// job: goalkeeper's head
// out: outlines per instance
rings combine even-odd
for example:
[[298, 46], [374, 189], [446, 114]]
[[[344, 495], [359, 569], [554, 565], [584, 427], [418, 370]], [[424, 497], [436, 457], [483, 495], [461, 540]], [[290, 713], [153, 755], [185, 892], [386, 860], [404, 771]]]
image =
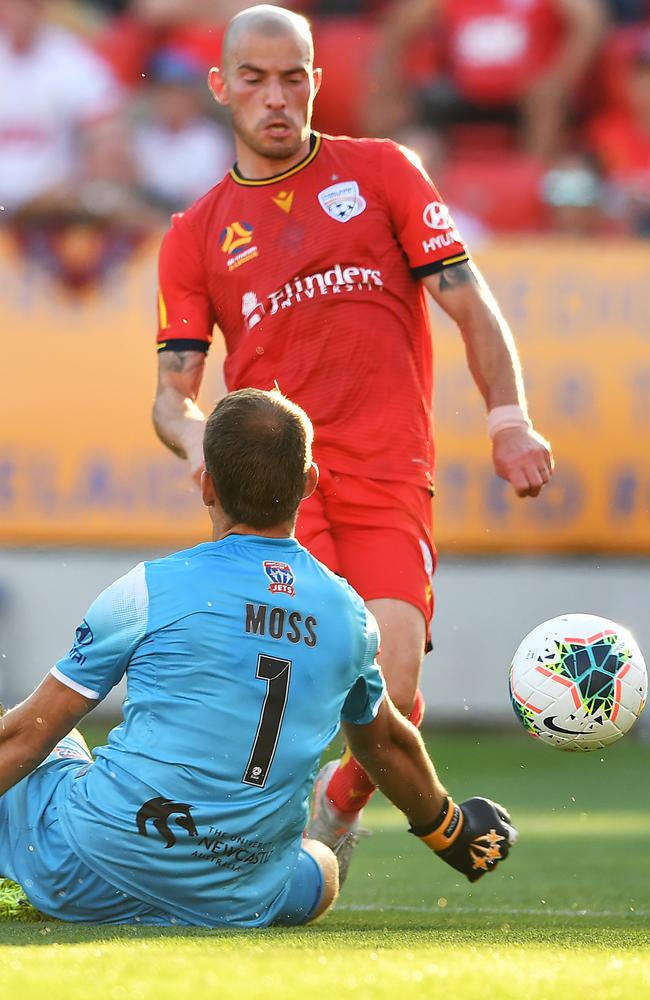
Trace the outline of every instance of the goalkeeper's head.
[[250, 529], [282, 536], [292, 533], [300, 500], [311, 493], [317, 484], [318, 472], [312, 461], [313, 426], [306, 413], [277, 390], [265, 391], [250, 388], [229, 393], [217, 405], [207, 420], [204, 438], [205, 471], [202, 481], [203, 501], [209, 509], [217, 538], [226, 532]]

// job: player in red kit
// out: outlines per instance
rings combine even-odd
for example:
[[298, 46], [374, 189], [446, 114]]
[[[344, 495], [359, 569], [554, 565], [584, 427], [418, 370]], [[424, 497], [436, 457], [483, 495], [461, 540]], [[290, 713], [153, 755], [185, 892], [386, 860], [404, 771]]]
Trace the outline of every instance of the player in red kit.
[[[382, 639], [381, 664], [393, 702], [417, 725], [424, 710], [417, 684], [433, 605], [431, 579], [435, 558], [431, 522], [433, 471], [431, 334], [425, 289], [457, 323], [465, 342], [470, 369], [486, 403], [496, 471], [522, 496], [536, 496], [553, 473], [550, 446], [533, 430], [527, 412], [518, 359], [510, 333], [436, 189], [413, 154], [388, 140], [321, 137], [310, 129], [312, 104], [320, 83], [307, 21], [281, 8], [261, 4], [237, 15], [226, 30], [221, 67], [210, 71], [209, 84], [216, 99], [231, 110], [238, 162], [220, 184], [173, 221], [160, 254], [159, 381], [153, 419], [159, 437], [197, 473], [201, 470], [204, 415], [195, 404], [215, 324], [226, 343], [225, 379], [229, 390], [250, 386], [267, 389], [275, 384], [309, 413], [315, 428], [314, 455], [320, 469], [320, 487], [301, 507], [297, 528], [298, 539], [360, 592], [379, 623]], [[375, 787], [356, 760], [346, 753], [341, 762], [328, 765], [317, 784], [310, 834], [335, 848], [344, 878], [361, 810]]]

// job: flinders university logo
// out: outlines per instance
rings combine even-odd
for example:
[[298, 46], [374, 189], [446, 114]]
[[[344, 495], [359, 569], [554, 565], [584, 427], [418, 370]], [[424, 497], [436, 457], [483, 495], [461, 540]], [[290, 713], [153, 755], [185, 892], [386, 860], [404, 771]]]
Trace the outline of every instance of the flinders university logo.
[[258, 300], [255, 292], [245, 292], [242, 298], [242, 314], [246, 328], [249, 331], [261, 321], [266, 311], [264, 304]]
[[340, 223], [344, 223], [361, 214], [366, 209], [366, 201], [361, 195], [357, 181], [351, 181], [334, 184], [321, 191], [318, 195], [319, 202], [326, 214]]
[[263, 568], [267, 577], [271, 582], [268, 589], [272, 594], [281, 593], [292, 597], [296, 594], [294, 589], [295, 578], [291, 567], [285, 563], [265, 560], [263, 563]]
[[257, 257], [259, 252], [257, 246], [252, 245], [254, 229], [249, 222], [233, 221], [222, 230], [219, 238], [222, 252], [227, 255], [227, 266], [231, 271], [244, 263]]

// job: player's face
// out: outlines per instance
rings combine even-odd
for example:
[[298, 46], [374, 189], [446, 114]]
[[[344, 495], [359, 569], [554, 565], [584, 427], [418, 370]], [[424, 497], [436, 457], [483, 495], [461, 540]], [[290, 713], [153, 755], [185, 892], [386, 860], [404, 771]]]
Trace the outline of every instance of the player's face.
[[320, 83], [320, 71], [312, 68], [308, 44], [299, 36], [289, 33], [268, 37], [248, 32], [234, 46], [223, 69], [211, 72], [210, 85], [218, 102], [230, 107], [234, 129], [238, 140], [255, 153], [267, 159], [286, 160], [295, 155], [308, 138], [314, 98]]

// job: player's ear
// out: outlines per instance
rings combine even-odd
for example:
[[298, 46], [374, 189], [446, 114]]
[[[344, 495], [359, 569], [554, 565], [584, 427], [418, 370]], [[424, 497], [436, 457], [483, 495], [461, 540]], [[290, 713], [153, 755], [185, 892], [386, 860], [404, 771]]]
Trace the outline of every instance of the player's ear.
[[203, 505], [209, 507], [214, 507], [218, 499], [215, 487], [212, 478], [205, 468], [201, 474], [200, 486]]
[[223, 105], [228, 105], [228, 101], [227, 88], [222, 70], [218, 67], [213, 67], [209, 70], [208, 77], [208, 85], [211, 92], [216, 101]]
[[314, 98], [319, 90], [321, 86], [323, 73], [322, 68], [318, 67], [313, 69]]
[[319, 479], [319, 469], [316, 463], [312, 463], [307, 472], [307, 476], [305, 486], [302, 497], [302, 499], [305, 499], [312, 495], [318, 485]]

